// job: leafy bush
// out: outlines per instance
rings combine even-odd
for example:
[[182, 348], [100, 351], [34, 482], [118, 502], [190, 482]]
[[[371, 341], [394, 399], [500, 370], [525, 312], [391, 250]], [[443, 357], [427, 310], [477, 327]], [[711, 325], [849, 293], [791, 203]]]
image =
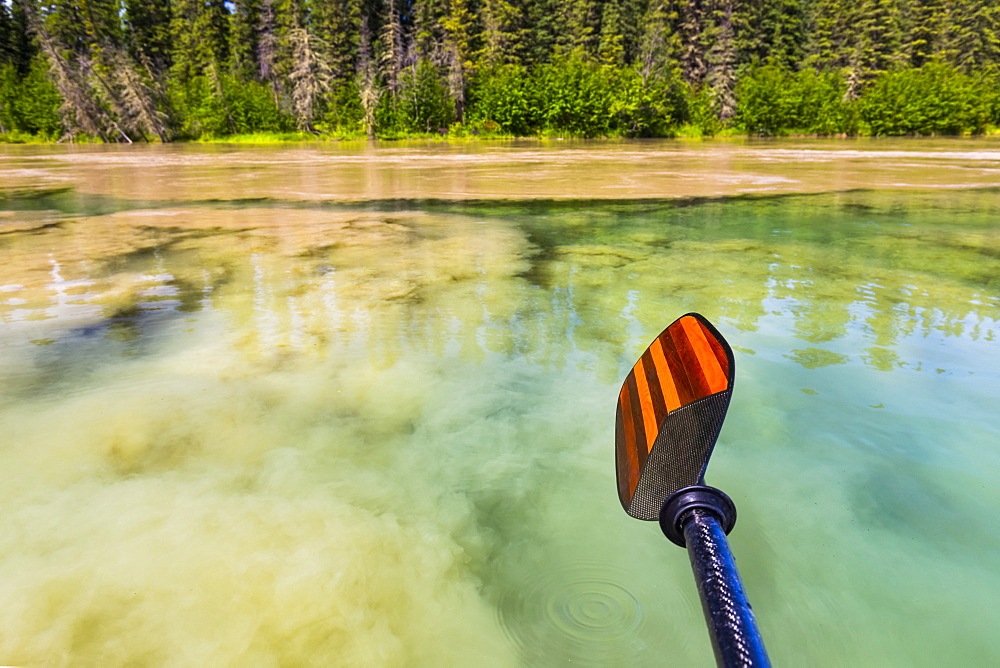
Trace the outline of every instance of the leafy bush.
[[364, 112], [361, 102], [361, 97], [356, 82], [350, 81], [333, 88], [329, 96], [327, 111], [324, 117], [324, 124], [332, 131], [338, 134], [352, 136], [365, 134], [364, 119]]
[[216, 83], [207, 76], [201, 75], [182, 83], [176, 80], [170, 82], [168, 89], [170, 102], [182, 136], [189, 138], [214, 137], [232, 134], [248, 134], [258, 132], [285, 132], [294, 130], [295, 124], [291, 116], [281, 110], [270, 87], [262, 82], [241, 80], [231, 75], [222, 75]]
[[673, 70], [646, 77], [634, 66], [620, 70], [614, 80], [611, 112], [615, 119], [617, 128], [625, 135], [635, 137], [647, 137], [668, 136], [679, 124], [688, 120], [689, 111], [686, 90], [678, 71]]
[[471, 122], [480, 124], [490, 122], [496, 124], [500, 132], [518, 136], [525, 136], [537, 132], [542, 123], [542, 119], [534, 83], [527, 69], [519, 65], [508, 64], [492, 67], [478, 72], [471, 82], [469, 95], [470, 99], [468, 118]]
[[404, 132], [430, 133], [449, 126], [454, 120], [455, 111], [454, 104], [436, 68], [431, 61], [421, 57], [413, 67], [407, 69], [400, 78], [400, 87], [395, 106], [395, 117], [397, 129]]
[[14, 134], [21, 133], [49, 139], [57, 139], [63, 132], [59, 111], [61, 100], [53, 84], [49, 81], [46, 64], [40, 59], [34, 59], [27, 74], [22, 80], [13, 63], [5, 65], [0, 69], [0, 125], [10, 133]]
[[689, 114], [688, 119], [691, 125], [702, 135], [707, 137], [714, 136], [726, 128], [717, 115], [712, 94], [707, 86], [690, 88], [687, 95]]
[[738, 82], [736, 91], [738, 104], [737, 125], [749, 134], [772, 135], [793, 131], [821, 134], [855, 134], [858, 129], [858, 117], [856, 104], [845, 100], [846, 84], [840, 73], [835, 71], [820, 71], [810, 67], [796, 72], [769, 62], [752, 68]]
[[289, 132], [296, 129], [294, 120], [291, 115], [281, 110], [270, 86], [259, 81], [243, 81], [227, 76], [224, 80], [224, 100], [236, 134], [245, 134], [259, 132]]
[[633, 66], [623, 68], [590, 60], [575, 52], [529, 70], [519, 65], [500, 65], [479, 72], [473, 82], [470, 93], [470, 118], [475, 122], [493, 121], [505, 133], [521, 137], [543, 131], [585, 137], [620, 135], [646, 137], [667, 135], [681, 122], [687, 119], [688, 109], [684, 86], [676, 70], [645, 77]]
[[990, 102], [985, 80], [977, 80], [942, 63], [930, 62], [917, 69], [908, 69], [882, 73], [862, 96], [860, 113], [874, 135], [940, 134], [947, 135], [961, 134], [966, 131], [977, 133], [983, 132], [991, 116]]
[[559, 57], [537, 68], [534, 73], [543, 127], [551, 131], [566, 132], [575, 136], [588, 137], [607, 135], [612, 128], [613, 88], [614, 80], [612, 67], [594, 62], [575, 53], [568, 56]]

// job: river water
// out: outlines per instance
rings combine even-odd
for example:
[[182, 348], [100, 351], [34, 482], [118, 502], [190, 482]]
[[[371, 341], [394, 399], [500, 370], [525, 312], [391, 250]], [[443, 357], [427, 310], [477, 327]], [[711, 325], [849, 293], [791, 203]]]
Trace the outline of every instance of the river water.
[[991, 665], [1000, 660], [994, 632], [1000, 627], [1000, 418], [996, 406], [1000, 377], [1000, 141], [953, 141], [589, 142], [285, 146], [1, 147], [0, 168], [0, 664], [328, 665], [367, 666], [713, 665], [712, 654], [686, 555], [663, 538], [655, 524], [631, 520], [619, 506], [614, 478], [614, 413], [620, 382], [649, 341], [678, 315], [697, 310], [713, 321], [737, 351], [735, 396], [706, 480], [734, 498], [741, 516], [730, 539], [772, 658], [780, 666]]

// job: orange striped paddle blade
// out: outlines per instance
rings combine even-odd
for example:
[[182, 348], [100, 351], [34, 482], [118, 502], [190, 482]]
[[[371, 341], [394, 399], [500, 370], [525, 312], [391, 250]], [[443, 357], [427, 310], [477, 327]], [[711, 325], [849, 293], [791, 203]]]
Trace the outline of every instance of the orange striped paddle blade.
[[673, 492], [689, 485], [702, 484], [705, 470], [728, 407], [735, 371], [733, 353], [727, 342], [709, 321], [699, 314], [689, 313], [672, 323], [653, 341], [630, 371], [620, 391], [616, 419], [616, 460], [619, 497], [626, 511], [638, 519], [657, 520], [661, 503]]

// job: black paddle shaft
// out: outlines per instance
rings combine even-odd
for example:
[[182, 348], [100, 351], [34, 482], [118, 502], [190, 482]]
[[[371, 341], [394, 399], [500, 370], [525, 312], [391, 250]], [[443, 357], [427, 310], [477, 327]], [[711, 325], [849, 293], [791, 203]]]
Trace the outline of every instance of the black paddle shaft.
[[717, 515], [709, 510], [695, 507], [681, 519], [684, 537], [700, 595], [718, 665], [725, 668], [738, 667], [769, 667], [770, 663], [756, 624], [755, 618], [745, 592], [723, 528]]

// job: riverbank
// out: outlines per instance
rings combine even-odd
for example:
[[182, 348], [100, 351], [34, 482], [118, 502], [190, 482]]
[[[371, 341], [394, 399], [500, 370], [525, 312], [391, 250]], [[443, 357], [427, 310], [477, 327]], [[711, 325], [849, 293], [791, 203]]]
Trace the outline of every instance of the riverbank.
[[[450, 129], [444, 132], [424, 133], [402, 133], [370, 139], [362, 133], [348, 134], [320, 134], [300, 132], [259, 132], [192, 139], [179, 139], [168, 143], [179, 144], [270, 144], [372, 142], [438, 141], [452, 143], [466, 143], [522, 141], [606, 140], [610, 141], [634, 139], [626, 136], [611, 136], [596, 138], [575, 136], [570, 133], [552, 132], [526, 136], [520, 136], [498, 133]], [[867, 138], [878, 139], [922, 139], [927, 138], [944, 139], [1000, 136], [1000, 126], [988, 126], [983, 133], [975, 134], [967, 133], [956, 135], [912, 135], [880, 136], [869, 134], [848, 134], [826, 135], [804, 132], [788, 132], [771, 135], [756, 135], [743, 133], [734, 129], [728, 129], [712, 134], [705, 134], [694, 126], [686, 126], [673, 135], [646, 139], [684, 140], [741, 139], [749, 140], [764, 139], [812, 139], [851, 140]], [[71, 142], [65, 139], [53, 140], [48, 137], [17, 133], [0, 133], [0, 145], [9, 144], [50, 145], [69, 144], [105, 144], [99, 140], [83, 135], [75, 136]], [[134, 142], [142, 145], [148, 142]]]

